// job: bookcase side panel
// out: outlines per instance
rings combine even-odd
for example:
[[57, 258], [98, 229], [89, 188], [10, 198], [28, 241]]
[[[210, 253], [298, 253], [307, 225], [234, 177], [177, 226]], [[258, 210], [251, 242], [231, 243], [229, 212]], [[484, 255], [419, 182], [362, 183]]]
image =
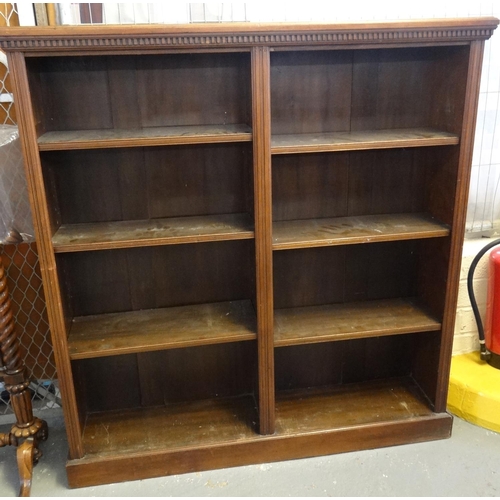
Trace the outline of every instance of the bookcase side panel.
[[40, 266], [44, 288], [47, 299], [47, 309], [62, 397], [64, 401], [64, 412], [71, 458], [80, 458], [83, 454], [82, 431], [75, 396], [71, 366], [67, 350], [67, 343], [66, 320], [63, 307], [60, 287], [58, 282], [57, 269], [51, 243], [51, 227], [49, 213], [40, 160], [36, 140], [37, 134], [35, 121], [32, 107], [26, 67], [23, 53], [18, 52], [8, 54], [9, 67], [12, 71], [19, 127], [28, 185], [39, 254]]

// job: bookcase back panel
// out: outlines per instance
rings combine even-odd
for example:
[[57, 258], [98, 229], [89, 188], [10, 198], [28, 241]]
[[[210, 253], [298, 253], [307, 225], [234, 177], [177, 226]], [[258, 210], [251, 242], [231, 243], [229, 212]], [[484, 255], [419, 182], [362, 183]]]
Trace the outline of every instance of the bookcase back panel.
[[426, 165], [421, 160], [420, 149], [403, 149], [359, 152], [351, 153], [349, 169], [349, 185], [347, 197], [348, 216], [371, 214], [415, 212], [425, 211], [426, 191], [425, 179]]
[[273, 184], [273, 221], [286, 220], [413, 212], [427, 211], [428, 188], [425, 183], [428, 169], [433, 157], [432, 151], [426, 153], [431, 158], [426, 158], [420, 148], [407, 149], [379, 150], [345, 153], [325, 153], [298, 155], [282, 155], [274, 157], [272, 166]]
[[455, 206], [455, 194], [457, 189], [458, 173], [457, 166], [459, 162], [459, 147], [445, 147], [441, 148], [433, 148], [433, 150], [423, 150], [422, 153], [427, 154], [427, 158], [432, 167], [427, 171], [426, 186], [428, 197], [428, 203], [429, 211], [437, 218], [443, 222], [451, 226], [453, 222]]
[[273, 201], [272, 210], [273, 221], [304, 219], [324, 217], [338, 217], [346, 215], [348, 183], [349, 179], [349, 153], [318, 153], [320, 154], [292, 155], [281, 155], [272, 157], [272, 197]]
[[276, 308], [299, 307], [304, 306], [414, 296], [417, 292], [415, 283], [418, 267], [417, 254], [418, 244], [415, 240], [385, 243], [314, 248], [274, 252], [274, 304]]
[[141, 385], [141, 406], [151, 406], [174, 402], [243, 395], [244, 394], [253, 394], [257, 379], [257, 351], [255, 342], [239, 342], [233, 343], [145, 353], [138, 355], [139, 375]]
[[191, 245], [178, 245], [105, 251], [84, 252], [60, 255], [59, 259], [66, 271], [72, 309], [74, 316], [82, 316], [115, 312], [245, 299], [254, 299], [255, 268], [254, 246], [252, 240], [242, 241], [203, 243]]
[[305, 51], [303, 52], [276, 52], [271, 54], [271, 113], [273, 134], [292, 133], [310, 133], [324, 131], [332, 132], [349, 130], [352, 68], [352, 51]]
[[411, 371], [411, 356], [412, 334], [393, 337], [383, 337], [317, 344], [283, 347], [275, 349], [275, 359], [276, 391], [296, 388], [318, 387], [330, 385], [346, 384], [386, 378], [408, 376]]
[[[250, 103], [250, 53], [212, 53], [208, 54], [173, 54], [129, 56], [114, 56], [50, 57], [27, 60], [31, 86], [36, 86], [38, 80], [41, 84], [41, 91], [35, 98], [43, 100], [43, 115], [37, 118], [43, 123], [43, 131], [59, 130], [122, 129], [163, 126], [200, 125], [249, 123]], [[35, 110], [40, 106], [35, 102]]]
[[114, 149], [47, 152], [42, 155], [46, 183], [55, 193], [52, 211], [60, 213], [60, 223], [67, 224], [127, 220], [136, 220], [183, 216], [253, 212], [253, 184], [251, 147], [244, 144], [215, 144], [211, 145]]
[[446, 296], [445, 290], [449, 277], [449, 266], [451, 243], [451, 237], [422, 240], [419, 245], [419, 255], [418, 294], [428, 306], [436, 317], [442, 318], [444, 312]]
[[464, 76], [467, 70], [469, 48], [465, 47], [433, 47], [427, 48], [385, 49], [379, 50], [355, 51], [353, 55], [353, 78], [351, 130], [408, 128], [415, 127], [433, 127], [450, 132], [460, 133], [459, 124], [462, 118], [465, 94]]
[[433, 406], [436, 401], [439, 372], [438, 368], [439, 362], [440, 351], [443, 344], [443, 334], [440, 330], [439, 332], [431, 332], [415, 335], [412, 347], [413, 358], [412, 359], [412, 376], [424, 393]]
[[289, 134], [428, 127], [434, 127], [450, 132], [459, 133], [465, 97], [465, 76], [467, 69], [469, 50], [465, 45], [456, 47], [408, 48], [362, 50], [317, 51], [312, 54], [308, 52], [277, 52], [271, 54], [271, 110], [273, 134]]
[[130, 408], [160, 406], [173, 403], [221, 397], [239, 396], [253, 393], [256, 382], [256, 347], [254, 342], [242, 342], [189, 348], [83, 360], [72, 362], [79, 365], [74, 371], [80, 378], [87, 396], [86, 407], [81, 410], [89, 412], [115, 410]]

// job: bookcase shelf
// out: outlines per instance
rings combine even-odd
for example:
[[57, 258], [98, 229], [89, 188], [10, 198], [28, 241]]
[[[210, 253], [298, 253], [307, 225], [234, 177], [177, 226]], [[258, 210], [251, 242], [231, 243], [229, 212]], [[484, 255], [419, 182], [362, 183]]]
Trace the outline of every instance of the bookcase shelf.
[[154, 146], [240, 142], [247, 142], [252, 140], [252, 134], [249, 126], [243, 124], [214, 126], [210, 125], [202, 126], [198, 125], [188, 126], [155, 127], [139, 129], [115, 129], [52, 131], [47, 132], [38, 138], [39, 151], [74, 150], [85, 149]]
[[385, 214], [376, 215], [284, 221], [275, 222], [273, 226], [273, 249], [278, 250], [364, 243], [415, 239], [445, 237], [449, 235], [450, 231], [446, 225], [438, 222], [427, 214]]
[[499, 23], [494, 17], [348, 24], [214, 24], [175, 26], [112, 26], [0, 29], [0, 47], [7, 52], [18, 116], [69, 445], [68, 484], [75, 487], [447, 438], [452, 426], [446, 402], [483, 46]]
[[[234, 444], [239, 441], [250, 440], [255, 436], [256, 409], [255, 402], [251, 396], [246, 397], [208, 400], [176, 404], [160, 408], [133, 409], [116, 412], [106, 412], [90, 414], [83, 434], [89, 457], [93, 455], [104, 457], [118, 453], [133, 454], [144, 452], [167, 450], [171, 451], [202, 448], [217, 444]], [[137, 440], [137, 429], [145, 425], [151, 426], [161, 432], [145, 439]]]
[[279, 433], [286, 434], [297, 432], [300, 428], [300, 432], [312, 432], [324, 430], [327, 421], [330, 428], [354, 427], [390, 421], [399, 422], [409, 419], [432, 416], [421, 392], [410, 379], [396, 378], [384, 380], [367, 382], [360, 384], [348, 384], [344, 387], [329, 387], [283, 391], [277, 394], [277, 418]]
[[[90, 415], [85, 428], [84, 436], [90, 458], [93, 454], [102, 457], [116, 453], [133, 454], [142, 451], [182, 450], [224, 444], [229, 447], [252, 443], [262, 439], [255, 431], [256, 405], [251, 397], [242, 397], [177, 404], [169, 407], [97, 413]], [[277, 433], [271, 440], [277, 440], [293, 436], [298, 433], [305, 436], [309, 433], [327, 430], [331, 432], [347, 427], [353, 428], [388, 421], [397, 422], [432, 415], [419, 390], [409, 379], [394, 379], [347, 386], [346, 388], [328, 388], [287, 391], [277, 394]], [[159, 429], [159, 434], [138, 441], [134, 428], [147, 424]], [[383, 410], [387, 407], [391, 408], [390, 415]], [[380, 411], [367, 411], [375, 407]], [[345, 420], [346, 411], [349, 415], [349, 420]]]
[[254, 238], [253, 224], [248, 214], [224, 214], [218, 215], [199, 216], [132, 221], [123, 221], [61, 225], [52, 239], [55, 252], [68, 252], [161, 245], [245, 239], [250, 239]]
[[441, 327], [441, 323], [428, 314], [415, 300], [407, 299], [391, 299], [354, 303], [338, 304], [281, 309], [275, 310], [275, 347], [283, 346], [371, 337], [375, 337], [419, 332], [438, 331]]
[[417, 128], [413, 129], [377, 130], [328, 133], [283, 134], [273, 136], [271, 142], [271, 154], [284, 154], [363, 150], [417, 147], [452, 145], [457, 145], [459, 141], [458, 135], [428, 128]]
[[237, 341], [256, 340], [256, 322], [255, 313], [250, 301], [229, 302], [126, 312], [74, 318], [68, 341], [68, 348], [71, 359], [84, 359], [98, 357], [194, 346]]

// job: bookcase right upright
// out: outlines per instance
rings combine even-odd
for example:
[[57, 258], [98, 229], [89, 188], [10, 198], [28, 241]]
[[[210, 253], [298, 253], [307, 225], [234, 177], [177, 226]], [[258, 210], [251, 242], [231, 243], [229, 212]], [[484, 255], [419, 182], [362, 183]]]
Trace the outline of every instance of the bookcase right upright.
[[468, 71], [470, 65], [480, 65], [479, 57], [469, 45], [433, 47], [385, 48], [358, 50], [274, 51], [271, 55], [272, 188], [276, 395], [278, 423], [281, 406], [295, 405], [296, 417], [316, 418], [337, 412], [344, 423], [347, 415], [355, 423], [386, 421], [405, 413], [417, 416], [429, 411], [421, 401], [425, 400], [438, 413], [446, 410], [446, 387], [455, 312], [457, 261], [463, 236], [464, 196], [470, 162], [470, 121], [474, 119], [475, 102], [465, 95], [477, 91], [479, 71]]

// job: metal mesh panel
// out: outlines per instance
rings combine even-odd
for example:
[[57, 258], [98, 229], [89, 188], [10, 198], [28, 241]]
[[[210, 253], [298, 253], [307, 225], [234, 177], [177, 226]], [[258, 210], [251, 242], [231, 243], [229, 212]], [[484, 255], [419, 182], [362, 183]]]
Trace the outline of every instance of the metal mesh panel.
[[[2, 246], [2, 259], [6, 272], [9, 291], [18, 334], [22, 348], [25, 354], [24, 358], [27, 369], [32, 378], [31, 388], [33, 395], [33, 409], [53, 408], [60, 405], [59, 394], [56, 379], [56, 370], [54, 361], [41, 276], [35, 242]], [[8, 402], [8, 394], [2, 390], [0, 397], [0, 415], [11, 411]]]

